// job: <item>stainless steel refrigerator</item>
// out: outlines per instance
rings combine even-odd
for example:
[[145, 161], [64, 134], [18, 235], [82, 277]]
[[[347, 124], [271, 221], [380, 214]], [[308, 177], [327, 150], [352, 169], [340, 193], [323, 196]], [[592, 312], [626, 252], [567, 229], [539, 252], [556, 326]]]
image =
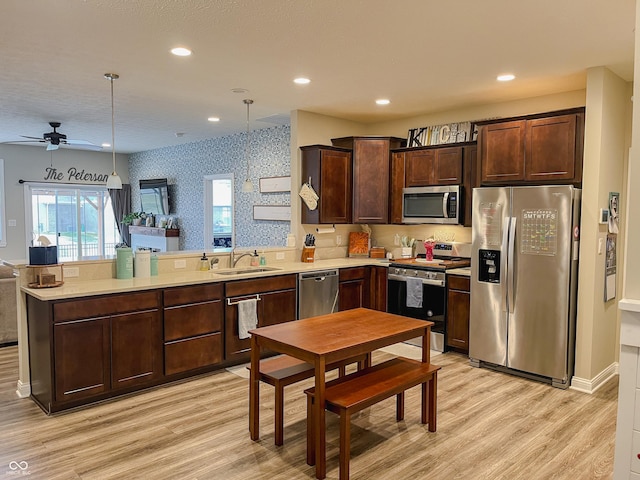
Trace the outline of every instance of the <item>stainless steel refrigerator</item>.
[[573, 373], [574, 360], [580, 203], [581, 191], [571, 186], [480, 187], [473, 190], [472, 265], [469, 354], [472, 366], [482, 365], [551, 382], [556, 387], [567, 388]]

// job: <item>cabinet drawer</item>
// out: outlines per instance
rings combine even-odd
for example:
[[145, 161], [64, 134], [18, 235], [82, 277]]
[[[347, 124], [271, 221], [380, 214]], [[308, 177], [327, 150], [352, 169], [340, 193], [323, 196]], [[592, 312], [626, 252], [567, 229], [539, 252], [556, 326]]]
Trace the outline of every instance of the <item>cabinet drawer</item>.
[[177, 341], [165, 344], [165, 375], [170, 375], [216, 364], [222, 360], [222, 333], [215, 333], [190, 339]]
[[159, 307], [159, 291], [149, 291], [134, 294], [112, 295], [81, 300], [77, 300], [55, 303], [53, 307], [54, 315], [54, 321], [56, 322], [88, 318], [94, 318], [129, 312], [155, 309]]
[[228, 282], [226, 284], [226, 297], [233, 297], [247, 295], [252, 295], [264, 292], [292, 289], [296, 289], [296, 275], [286, 275], [282, 276], [268, 277], [259, 279], [243, 280]]
[[165, 308], [164, 313], [164, 337], [165, 341], [170, 341], [188, 337], [221, 331], [222, 327], [223, 308], [220, 300], [210, 302], [206, 302], [190, 305], [177, 307]]
[[462, 276], [458, 276], [452, 275], [448, 277], [448, 285], [450, 289], [460, 290], [470, 292], [470, 277]]
[[339, 281], [341, 282], [346, 281], [366, 278], [367, 274], [367, 267], [355, 267], [353, 268], [347, 268], [339, 270]]
[[217, 283], [215, 284], [207, 284], [167, 289], [164, 290], [164, 306], [169, 307], [178, 305], [195, 303], [221, 299], [223, 296], [223, 283]]

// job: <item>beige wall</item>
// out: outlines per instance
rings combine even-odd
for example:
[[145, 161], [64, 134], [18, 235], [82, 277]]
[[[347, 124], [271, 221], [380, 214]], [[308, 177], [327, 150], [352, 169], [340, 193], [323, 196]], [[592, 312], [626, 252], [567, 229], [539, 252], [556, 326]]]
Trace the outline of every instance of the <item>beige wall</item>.
[[[640, 300], [640, 249], [636, 247], [640, 244], [640, 195], [640, 97], [636, 88], [634, 90], [633, 116], [632, 147], [629, 155], [627, 200], [622, 199], [622, 203], [626, 206], [627, 227], [626, 234], [626, 244], [632, 246], [627, 253], [625, 264], [629, 267], [625, 269], [623, 292], [623, 297], [630, 300]], [[640, 2], [637, 2], [636, 14], [634, 78], [640, 81]]]
[[[13, 260], [26, 259], [27, 242], [31, 240], [26, 238], [24, 194], [24, 185], [18, 183], [20, 179], [28, 181], [45, 182], [46, 168], [52, 166], [59, 172], [64, 174], [63, 180], [57, 182], [88, 184], [92, 182], [68, 180], [68, 169], [73, 167], [84, 172], [110, 175], [112, 171], [112, 152], [94, 152], [75, 150], [64, 148], [51, 152], [46, 151], [45, 146], [22, 146], [5, 144], [0, 146], [0, 158], [4, 159], [4, 174], [7, 228], [7, 247], [0, 247], [0, 259]], [[116, 169], [124, 183], [128, 183], [128, 155], [117, 155]], [[8, 220], [15, 220], [16, 226], [8, 226]]]
[[[618, 282], [616, 299], [604, 302], [604, 280], [607, 226], [599, 224], [599, 210], [608, 207], [609, 192], [619, 192], [623, 201], [626, 196], [624, 177], [627, 160], [628, 134], [627, 127], [630, 121], [631, 85], [603, 67], [589, 69], [587, 75], [587, 85], [583, 190], [581, 222], [581, 239], [576, 350], [576, 361], [575, 376], [584, 379], [592, 379], [613, 364], [618, 358], [618, 338], [619, 324], [617, 302], [621, 297], [621, 276], [624, 259], [624, 248], [623, 239], [626, 214], [624, 209], [620, 210], [621, 228], [617, 243]], [[599, 251], [600, 242], [604, 251]]]

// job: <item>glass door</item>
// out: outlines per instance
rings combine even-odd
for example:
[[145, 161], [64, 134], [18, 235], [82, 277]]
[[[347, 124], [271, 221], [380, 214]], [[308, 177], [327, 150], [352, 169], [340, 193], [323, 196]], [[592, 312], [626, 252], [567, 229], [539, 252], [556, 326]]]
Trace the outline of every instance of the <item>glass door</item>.
[[48, 186], [29, 185], [27, 198], [30, 203], [28, 210], [32, 218], [26, 222], [31, 225], [31, 236], [34, 244], [45, 238], [53, 245], [58, 245], [58, 262], [64, 262], [115, 255], [115, 246], [119, 241], [120, 236], [115, 221], [110, 199], [106, 188], [68, 186]]

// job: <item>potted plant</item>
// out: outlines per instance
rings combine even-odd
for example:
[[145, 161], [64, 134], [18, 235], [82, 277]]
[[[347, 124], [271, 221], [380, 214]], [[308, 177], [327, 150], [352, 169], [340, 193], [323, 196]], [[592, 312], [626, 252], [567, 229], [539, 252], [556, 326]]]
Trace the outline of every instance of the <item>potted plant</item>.
[[137, 225], [137, 226], [141, 225], [142, 221], [146, 216], [143, 212], [131, 212], [129, 213], [123, 217], [122, 223], [125, 225]]

